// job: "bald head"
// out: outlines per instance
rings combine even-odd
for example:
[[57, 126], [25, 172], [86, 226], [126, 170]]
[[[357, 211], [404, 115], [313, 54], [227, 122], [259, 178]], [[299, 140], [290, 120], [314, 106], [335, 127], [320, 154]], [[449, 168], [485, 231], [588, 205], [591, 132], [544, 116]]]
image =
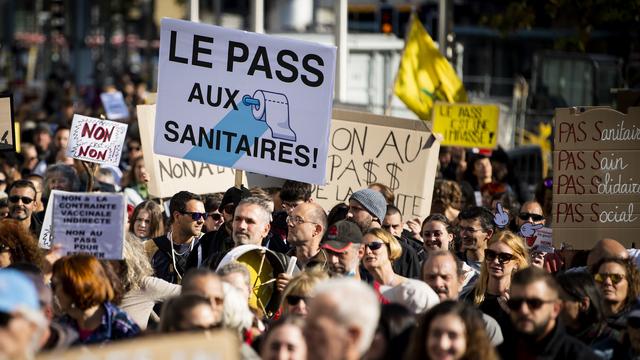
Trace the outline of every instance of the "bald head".
[[604, 239], [597, 242], [589, 253], [587, 261], [587, 265], [590, 266], [594, 265], [604, 258], [614, 258], [627, 259], [629, 256], [627, 251], [623, 245], [617, 241], [613, 239]]

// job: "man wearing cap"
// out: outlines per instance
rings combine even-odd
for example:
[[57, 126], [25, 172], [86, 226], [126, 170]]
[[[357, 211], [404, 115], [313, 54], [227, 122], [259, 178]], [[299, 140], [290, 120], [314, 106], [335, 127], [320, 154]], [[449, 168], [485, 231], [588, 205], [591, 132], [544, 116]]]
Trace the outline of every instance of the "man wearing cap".
[[[380, 192], [370, 189], [363, 189], [353, 193], [349, 200], [349, 208], [347, 216], [347, 220], [357, 224], [363, 235], [369, 228], [381, 228], [382, 223], [387, 211], [387, 203], [385, 198]], [[416, 251], [407, 244], [406, 240], [398, 239], [402, 249], [402, 254], [400, 258], [393, 262], [393, 268], [395, 273], [409, 278], [419, 278], [420, 274], [420, 262]]]
[[39, 307], [38, 297], [35, 286], [24, 274], [12, 269], [2, 269], [0, 273], [0, 359], [29, 359], [34, 357], [47, 323]]
[[362, 280], [359, 264], [364, 254], [364, 249], [362, 246], [362, 240], [363, 236], [359, 228], [355, 223], [344, 220], [337, 222], [329, 227], [324, 235], [321, 247], [326, 251], [329, 271], [332, 276], [344, 276], [353, 277], [358, 280]]

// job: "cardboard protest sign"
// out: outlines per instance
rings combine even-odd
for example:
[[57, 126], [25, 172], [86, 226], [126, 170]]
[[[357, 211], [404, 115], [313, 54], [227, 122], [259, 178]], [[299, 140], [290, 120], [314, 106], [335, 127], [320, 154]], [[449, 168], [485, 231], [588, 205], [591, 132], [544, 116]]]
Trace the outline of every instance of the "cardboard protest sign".
[[17, 151], [16, 147], [15, 130], [13, 111], [13, 100], [12, 96], [4, 96], [0, 98], [0, 151], [10, 150], [13, 151]]
[[124, 99], [122, 92], [118, 91], [113, 92], [106, 92], [100, 94], [100, 98], [106, 113], [108, 119], [116, 120], [125, 119], [129, 118], [129, 111]]
[[51, 190], [48, 200], [47, 206], [45, 210], [45, 214], [42, 225], [38, 240], [38, 244], [40, 248], [50, 249], [53, 242], [53, 220], [52, 222], [53, 214], [53, 208], [54, 198], [59, 195], [71, 195], [76, 193], [57, 190]]
[[158, 154], [214, 164], [279, 177], [287, 176], [291, 179], [324, 185], [331, 113], [336, 51], [336, 47], [166, 18], [162, 20], [159, 59], [159, 75], [154, 150]]
[[53, 211], [52, 215], [55, 243], [60, 244], [65, 254], [88, 253], [93, 255], [100, 259], [123, 259], [123, 244], [125, 233], [125, 223], [126, 209], [124, 194], [102, 193], [67, 193], [56, 195], [53, 200]]
[[396, 205], [406, 217], [415, 216], [423, 217], [429, 214], [441, 140], [435, 138], [423, 122], [350, 111], [334, 110], [330, 138], [329, 155], [327, 161], [327, 171], [328, 185], [316, 187], [313, 196], [319, 204], [328, 210], [338, 203], [347, 202], [352, 193], [376, 182], [390, 187], [395, 193]]
[[640, 229], [640, 108], [630, 108], [627, 115], [608, 108], [599, 107], [582, 109], [557, 109], [555, 120], [553, 198], [553, 224], [555, 241], [567, 243], [578, 249], [589, 249], [596, 242], [604, 237], [613, 238], [630, 247], [636, 238], [630, 234]]
[[200, 162], [154, 154], [153, 149], [155, 118], [156, 105], [137, 105], [137, 111], [142, 149], [143, 149], [145, 167], [150, 176], [149, 187], [149, 193], [153, 196], [161, 198], [171, 197], [180, 190], [188, 190], [197, 194], [202, 194], [218, 192], [223, 192], [234, 185], [235, 171], [232, 169]]
[[433, 112], [433, 132], [442, 134], [444, 138], [441, 145], [466, 147], [475, 148], [489, 148], [494, 149], [497, 145], [500, 110], [498, 105], [462, 104], [453, 104], [437, 102]]
[[67, 156], [85, 161], [102, 164], [119, 165], [128, 125], [122, 123], [74, 114], [67, 150]]
[[42, 360], [84, 360], [88, 359], [95, 360], [130, 360], [134, 359], [147, 360], [195, 360], [216, 359], [235, 360], [240, 359], [240, 344], [237, 336], [229, 331], [218, 331], [214, 332], [201, 332], [175, 333], [167, 335], [157, 336], [138, 337], [133, 341], [126, 341], [112, 342], [106, 345], [96, 345], [73, 348], [63, 352], [52, 351], [39, 354], [35, 359]]

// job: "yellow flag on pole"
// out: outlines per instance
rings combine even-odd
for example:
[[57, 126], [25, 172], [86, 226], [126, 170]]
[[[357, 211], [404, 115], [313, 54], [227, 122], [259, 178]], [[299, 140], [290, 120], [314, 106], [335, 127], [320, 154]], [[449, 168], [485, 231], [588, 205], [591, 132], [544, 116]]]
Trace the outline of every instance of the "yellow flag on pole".
[[420, 21], [416, 16], [412, 16], [411, 27], [406, 42], [404, 51], [396, 78], [394, 89], [395, 94], [405, 103], [407, 107], [417, 114], [419, 118], [425, 120], [429, 119], [435, 101], [439, 100], [451, 103], [467, 101], [467, 96], [462, 83], [451, 65], [447, 60], [438, 50], [434, 42], [422, 25]]

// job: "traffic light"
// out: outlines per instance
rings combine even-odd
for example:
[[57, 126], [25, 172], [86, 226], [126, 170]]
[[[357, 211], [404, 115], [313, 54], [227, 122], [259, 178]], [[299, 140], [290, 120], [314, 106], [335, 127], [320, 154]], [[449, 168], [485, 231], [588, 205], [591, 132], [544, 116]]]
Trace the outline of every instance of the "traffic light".
[[393, 6], [387, 5], [381, 5], [379, 11], [379, 32], [386, 34], [390, 34], [394, 32], [394, 27], [395, 19], [396, 15]]

